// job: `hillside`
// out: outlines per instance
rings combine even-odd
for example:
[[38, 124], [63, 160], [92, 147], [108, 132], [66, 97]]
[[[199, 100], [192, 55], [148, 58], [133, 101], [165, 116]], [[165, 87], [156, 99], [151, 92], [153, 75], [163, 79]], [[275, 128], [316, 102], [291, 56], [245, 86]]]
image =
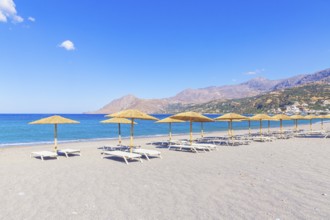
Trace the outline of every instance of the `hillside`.
[[229, 112], [244, 113], [259, 113], [264, 112], [273, 113], [277, 113], [282, 111], [290, 113], [306, 112], [316, 110], [326, 111], [330, 109], [330, 83], [315, 83], [282, 90], [270, 92], [269, 93], [252, 97], [239, 99], [235, 99], [224, 101], [218, 100], [202, 104], [182, 105], [170, 106], [169, 110], [173, 112], [190, 111], [209, 113], [225, 113]]
[[232, 99], [240, 99], [248, 97], [252, 97], [273, 91], [305, 85], [310, 83], [321, 82], [330, 82], [330, 68], [312, 74], [300, 75], [285, 79], [279, 80], [271, 80], [260, 77], [255, 78], [243, 83], [235, 85], [215, 86], [197, 89], [186, 89], [172, 97], [160, 99], [143, 99], [136, 97], [133, 95], [128, 95], [112, 101], [100, 109], [89, 113], [94, 113], [107, 114], [131, 108], [138, 109], [147, 113], [170, 113], [175, 112], [188, 106], [192, 106], [217, 100], [217, 102]]

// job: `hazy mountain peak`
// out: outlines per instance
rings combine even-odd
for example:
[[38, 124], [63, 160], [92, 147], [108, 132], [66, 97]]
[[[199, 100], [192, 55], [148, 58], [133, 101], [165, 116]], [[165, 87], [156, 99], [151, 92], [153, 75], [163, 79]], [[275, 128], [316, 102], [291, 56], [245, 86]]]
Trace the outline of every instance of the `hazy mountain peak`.
[[263, 91], [267, 91], [271, 90], [274, 86], [280, 82], [280, 80], [270, 80], [266, 78], [262, 77], [256, 77], [246, 82], [241, 84], [242, 85], [246, 85], [252, 89]]

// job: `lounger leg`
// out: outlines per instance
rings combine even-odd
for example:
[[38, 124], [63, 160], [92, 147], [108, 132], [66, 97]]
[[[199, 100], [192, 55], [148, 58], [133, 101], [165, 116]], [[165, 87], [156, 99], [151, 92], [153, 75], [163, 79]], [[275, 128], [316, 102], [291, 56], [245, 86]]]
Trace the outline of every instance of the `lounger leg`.
[[127, 161], [126, 157], [123, 157], [127, 165], [128, 165], [128, 161]]
[[144, 155], [147, 159], [149, 162], [150, 160], [147, 154], [145, 152]]
[[68, 158], [68, 154], [69, 153], [65, 152], [66, 158]]
[[44, 161], [44, 160], [43, 156], [40, 156], [42, 161]]
[[159, 153], [159, 158], [162, 159], [162, 157]]
[[139, 159], [142, 164], [143, 162], [143, 161], [140, 157]]

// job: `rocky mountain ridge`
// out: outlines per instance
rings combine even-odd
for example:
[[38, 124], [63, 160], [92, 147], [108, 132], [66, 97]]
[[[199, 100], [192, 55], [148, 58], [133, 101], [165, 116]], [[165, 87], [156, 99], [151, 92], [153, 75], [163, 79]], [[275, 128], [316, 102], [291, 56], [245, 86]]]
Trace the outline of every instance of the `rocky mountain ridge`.
[[282, 113], [295, 114], [320, 113], [330, 114], [330, 82], [317, 82], [301, 85], [294, 87], [274, 91], [262, 94], [258, 96], [227, 100], [223, 101], [217, 100], [201, 104], [194, 104], [178, 106], [173, 106], [171, 110], [175, 113], [183, 111], [194, 111], [204, 113], [216, 113], [221, 114], [231, 112], [246, 114], [264, 113], [273, 114]]
[[160, 99], [142, 99], [132, 95], [128, 95], [112, 101], [100, 109], [90, 113], [107, 114], [127, 109], [137, 109], [149, 113], [171, 113], [175, 108], [177, 110], [184, 106], [198, 104], [207, 103], [215, 100], [222, 101], [233, 99], [238, 99], [255, 96], [273, 91], [286, 89], [317, 82], [330, 82], [330, 68], [310, 74], [299, 75], [285, 79], [279, 80], [271, 80], [261, 77], [255, 78], [243, 83], [235, 85], [215, 86], [197, 89], [186, 89], [172, 97]]

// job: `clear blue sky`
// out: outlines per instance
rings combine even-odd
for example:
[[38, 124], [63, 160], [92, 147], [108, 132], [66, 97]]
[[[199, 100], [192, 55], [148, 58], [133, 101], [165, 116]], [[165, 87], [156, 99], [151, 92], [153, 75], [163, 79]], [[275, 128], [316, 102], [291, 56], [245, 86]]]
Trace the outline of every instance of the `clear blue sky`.
[[[133, 94], [142, 98], [160, 98], [172, 96], [186, 88], [198, 88], [240, 83], [258, 76], [274, 79], [284, 78], [304, 73], [310, 73], [330, 67], [330, 1], [326, 0], [233, 0], [229, 1], [215, 0], [168, 0], [164, 1], [146, 0], [96, 0], [92, 1], [58, 0], [0, 0], [0, 113], [46, 113], [50, 112], [69, 113], [78, 113], [98, 109], [112, 100], [127, 94]], [[66, 39], [70, 42], [61, 46]]]

